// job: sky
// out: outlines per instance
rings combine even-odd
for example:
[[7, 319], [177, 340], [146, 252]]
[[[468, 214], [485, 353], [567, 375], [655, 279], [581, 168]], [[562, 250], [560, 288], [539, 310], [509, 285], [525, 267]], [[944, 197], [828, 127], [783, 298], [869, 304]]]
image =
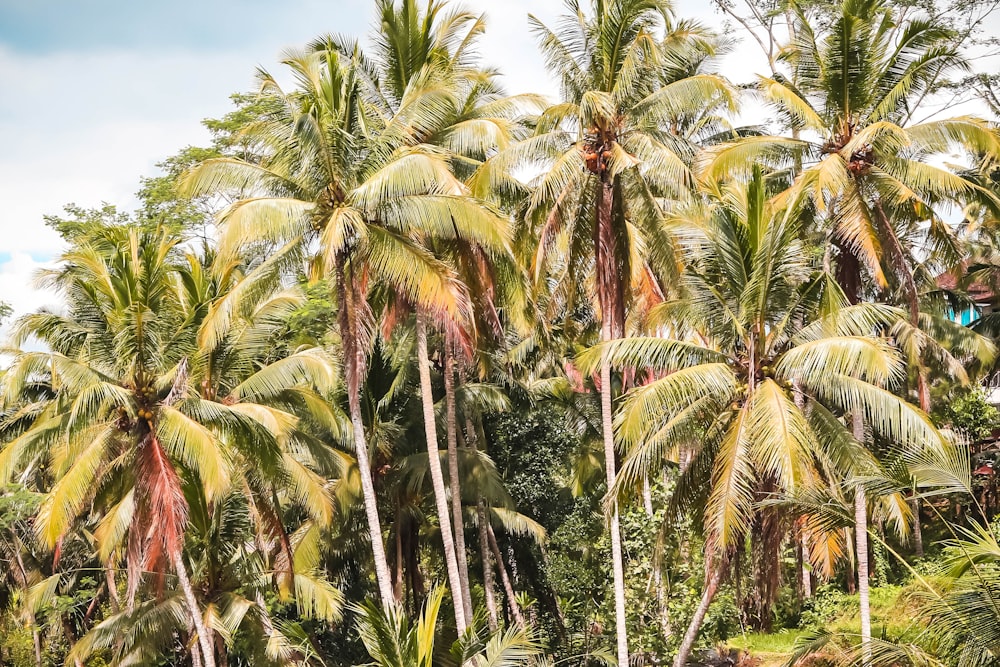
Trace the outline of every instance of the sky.
[[[199, 121], [207, 117], [220, 117], [230, 109], [229, 94], [252, 90], [256, 66], [280, 72], [279, 57], [284, 49], [298, 47], [322, 33], [365, 34], [372, 24], [374, 2], [367, 0], [0, 0], [0, 295], [19, 315], [42, 306], [59, 306], [57, 296], [32, 288], [32, 274], [49, 264], [61, 249], [59, 237], [44, 225], [43, 215], [60, 213], [65, 203], [96, 208], [106, 201], [127, 210], [135, 206], [140, 176], [156, 174], [156, 163], [187, 145], [206, 145], [210, 137]], [[538, 92], [555, 97], [556, 86], [547, 76], [527, 26], [529, 11], [550, 26], [563, 9], [562, 0], [465, 0], [464, 7], [487, 14], [488, 28], [479, 48], [485, 62], [501, 68], [509, 93]], [[755, 46], [745, 41], [726, 58], [721, 70], [735, 82], [750, 81], [754, 72], [765, 73], [764, 60]], [[723, 22], [708, 0], [677, 0], [675, 13], [721, 29]]]

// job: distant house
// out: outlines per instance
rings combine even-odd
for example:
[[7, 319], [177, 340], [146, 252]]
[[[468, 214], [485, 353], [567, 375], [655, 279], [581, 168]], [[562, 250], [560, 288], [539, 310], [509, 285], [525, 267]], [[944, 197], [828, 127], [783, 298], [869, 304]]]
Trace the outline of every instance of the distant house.
[[[968, 305], [957, 309], [950, 303], [947, 309], [947, 315], [951, 320], [964, 326], [968, 326], [983, 316], [995, 312], [1000, 312], [1000, 297], [993, 288], [978, 281], [974, 281], [967, 285], [959, 286], [961, 279], [952, 272], [947, 272], [939, 275], [936, 280], [937, 287], [943, 291], [964, 293], [972, 303]], [[983, 383], [987, 401], [994, 406], [1000, 407], [1000, 374], [995, 373], [984, 378]]]
[[984, 315], [994, 312], [1000, 311], [1000, 298], [991, 287], [975, 280], [967, 286], [959, 288], [960, 279], [952, 272], [947, 272], [939, 275], [936, 279], [937, 287], [943, 291], [954, 292], [959, 291], [965, 293], [972, 303], [965, 307], [957, 310], [952, 305], [948, 306], [948, 316], [951, 320], [964, 326], [969, 325]]

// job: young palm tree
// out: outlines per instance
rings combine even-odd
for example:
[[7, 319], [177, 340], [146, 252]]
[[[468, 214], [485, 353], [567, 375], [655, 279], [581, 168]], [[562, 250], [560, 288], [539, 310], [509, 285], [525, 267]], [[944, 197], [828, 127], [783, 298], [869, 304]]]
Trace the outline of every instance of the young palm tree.
[[226, 256], [252, 243], [266, 242], [316, 250], [311, 261], [314, 269], [327, 275], [336, 292], [340, 341], [344, 354], [348, 401], [379, 590], [384, 605], [392, 601], [392, 586], [383, 543], [359, 397], [368, 351], [376, 331], [367, 293], [373, 286], [388, 288], [426, 312], [461, 321], [468, 320], [468, 300], [452, 272], [414, 239], [464, 237], [491, 244], [504, 243], [492, 216], [463, 194], [442, 153], [412, 140], [414, 130], [432, 116], [439, 98], [433, 87], [416, 87], [396, 115], [385, 117], [370, 106], [362, 81], [364, 61], [356, 50], [348, 57], [331, 48], [290, 55], [285, 60], [300, 86], [287, 95], [269, 74], [261, 72], [262, 92], [279, 103], [273, 116], [248, 128], [269, 151], [261, 165], [233, 159], [208, 160], [189, 174], [186, 188], [193, 193], [235, 188], [254, 194], [234, 203], [222, 216], [221, 253]]
[[[691, 226], [691, 262], [684, 276], [685, 299], [665, 302], [654, 315], [657, 323], [676, 336], [660, 338], [629, 338], [599, 344], [578, 358], [583, 370], [595, 369], [604, 358], [617, 367], [638, 369], [656, 378], [629, 392], [616, 421], [616, 434], [629, 451], [614, 492], [634, 487], [681, 444], [692, 449], [694, 457], [683, 473], [678, 492], [681, 496], [707, 484], [709, 490], [703, 516], [709, 556], [703, 596], [674, 661], [683, 666], [730, 558], [747, 537], [753, 523], [768, 520], [756, 503], [772, 494], [790, 493], [819, 484], [824, 474], [816, 460], [849, 458], [876, 465], [834, 415], [861, 414], [878, 434], [922, 448], [940, 440], [927, 416], [891, 392], [906, 376], [901, 357], [884, 341], [870, 335], [878, 325], [899, 318], [897, 310], [873, 306], [847, 307], [837, 287], [826, 274], [812, 266], [802, 246], [799, 224], [770, 201], [765, 177], [756, 169], [747, 183], [735, 182], [710, 188], [707, 209], [697, 204], [683, 223]], [[824, 307], [833, 309], [827, 316], [800, 330], [799, 322], [822, 316]], [[899, 500], [896, 514], [905, 517], [905, 505]]]
[[[439, 613], [444, 591], [439, 588], [431, 592], [417, 621], [412, 625], [402, 609], [395, 607], [385, 610], [369, 603], [357, 606], [358, 619], [357, 624], [359, 635], [376, 667], [432, 667], [438, 662], [435, 658], [435, 642]], [[473, 667], [527, 667], [540, 652], [538, 647], [525, 633], [524, 629], [511, 629], [504, 633], [460, 639], [451, 649], [451, 656], [457, 664]]]

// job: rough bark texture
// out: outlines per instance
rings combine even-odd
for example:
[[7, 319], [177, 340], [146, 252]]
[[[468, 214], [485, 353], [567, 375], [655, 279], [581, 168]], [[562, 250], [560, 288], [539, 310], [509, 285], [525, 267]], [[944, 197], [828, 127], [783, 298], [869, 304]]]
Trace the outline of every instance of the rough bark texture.
[[193, 624], [197, 633], [204, 667], [216, 667], [212, 638], [206, 627], [190, 581], [187, 575], [183, 559], [179, 551], [173, 551], [170, 555], [190, 613]]
[[426, 315], [418, 309], [417, 320], [417, 344], [419, 371], [426, 441], [428, 454], [428, 465], [431, 476], [443, 545], [444, 556], [454, 603], [456, 626], [460, 635], [464, 633], [467, 627], [466, 616], [461, 594], [462, 587], [451, 524], [443, 472], [441, 465], [437, 437], [430, 373], [430, 364], [427, 349]]
[[721, 578], [721, 566], [713, 568], [709, 563], [705, 586], [701, 599], [688, 628], [683, 638], [674, 661], [674, 667], [683, 667], [686, 663], [695, 642], [708, 609], [718, 589]]
[[[618, 503], [614, 502], [609, 526], [612, 551], [612, 560], [616, 618], [617, 653], [619, 665], [629, 665], [626, 616], [624, 570], [619, 520]], [[609, 494], [614, 487], [616, 478], [616, 463], [613, 430], [611, 371], [610, 363], [606, 354], [601, 366], [601, 391], [602, 425], [607, 486]], [[611, 340], [611, 323], [606, 317], [603, 326], [604, 340]]]
[[[867, 530], [867, 505], [865, 489], [859, 485], [855, 492], [855, 540], [858, 580], [858, 589], [860, 610], [861, 636], [864, 660], [866, 664], [870, 662], [871, 656], [871, 628], [869, 582], [869, 564]], [[852, 417], [854, 438], [860, 442], [864, 443], [864, 425], [861, 415], [856, 414]]]
[[445, 346], [445, 361], [444, 378], [446, 409], [447, 443], [449, 474], [449, 483], [451, 498], [451, 513], [453, 524], [455, 548], [461, 585], [460, 593], [466, 619], [473, 618], [473, 609], [469, 577], [461, 490], [457, 440], [457, 423], [455, 389], [454, 383], [456, 366], [452, 338], [449, 334]]

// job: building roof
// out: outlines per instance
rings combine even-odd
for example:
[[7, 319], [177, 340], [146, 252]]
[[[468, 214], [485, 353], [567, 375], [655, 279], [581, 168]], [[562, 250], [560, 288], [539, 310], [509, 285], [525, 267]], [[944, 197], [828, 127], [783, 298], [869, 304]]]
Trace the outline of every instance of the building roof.
[[[959, 290], [964, 291], [974, 302], [990, 302], [994, 301], [998, 298], [994, 289], [990, 286], [978, 280], [974, 280], [967, 285], [960, 287], [960, 283], [964, 278], [964, 276], [957, 276], [953, 270], [939, 274], [935, 279], [936, 284], [939, 289], [951, 291]], [[967, 268], [963, 267], [963, 274]]]

